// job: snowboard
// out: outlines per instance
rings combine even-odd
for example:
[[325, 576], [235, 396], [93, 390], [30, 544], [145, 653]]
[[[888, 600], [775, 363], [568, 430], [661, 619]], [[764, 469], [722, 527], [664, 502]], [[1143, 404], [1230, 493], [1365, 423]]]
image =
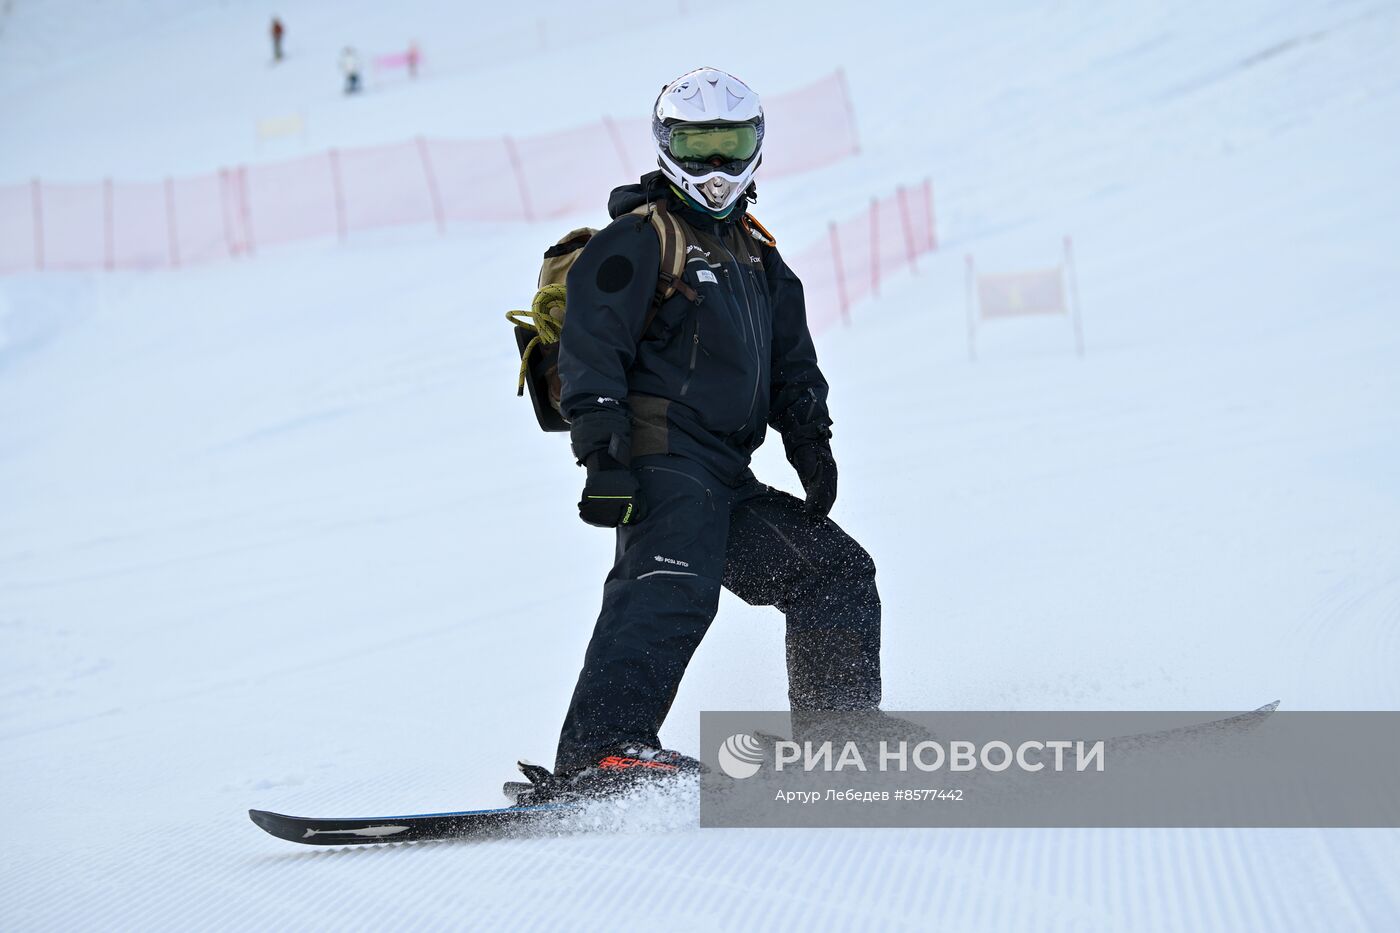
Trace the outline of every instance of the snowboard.
[[[567, 832], [566, 818], [582, 811], [589, 801], [583, 798], [539, 804], [439, 813], [353, 818], [317, 818], [294, 816], [254, 809], [249, 810], [250, 819], [267, 833], [285, 840], [308, 845], [357, 845], [450, 839], [494, 839], [536, 835], [552, 835]], [[1252, 711], [1204, 723], [1162, 731], [1109, 738], [1109, 745], [1127, 750], [1200, 737], [1228, 735], [1253, 729], [1279, 707], [1279, 701], [1273, 701]], [[535, 785], [529, 782], [506, 781], [502, 792], [512, 801]], [[776, 736], [765, 736], [767, 740], [776, 741]]]
[[341, 818], [318, 818], [295, 816], [254, 809], [248, 810], [251, 820], [269, 834], [288, 841], [311, 845], [357, 845], [458, 838], [490, 839], [558, 832], [563, 818], [580, 810], [583, 804], [579, 801], [565, 801], [557, 803], [438, 813], [375, 817]]

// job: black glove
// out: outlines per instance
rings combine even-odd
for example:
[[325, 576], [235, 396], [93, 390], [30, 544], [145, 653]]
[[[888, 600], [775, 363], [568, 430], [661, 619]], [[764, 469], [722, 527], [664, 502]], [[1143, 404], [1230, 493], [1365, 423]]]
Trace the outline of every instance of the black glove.
[[597, 451], [589, 456], [585, 463], [588, 473], [586, 483], [578, 506], [581, 519], [588, 524], [600, 527], [613, 527], [635, 524], [644, 518], [647, 510], [637, 482], [631, 471], [604, 451]]
[[798, 446], [791, 451], [790, 460], [797, 473], [806, 494], [805, 506], [809, 514], [817, 518], [823, 518], [829, 514], [837, 495], [837, 467], [829, 445], [822, 440]]

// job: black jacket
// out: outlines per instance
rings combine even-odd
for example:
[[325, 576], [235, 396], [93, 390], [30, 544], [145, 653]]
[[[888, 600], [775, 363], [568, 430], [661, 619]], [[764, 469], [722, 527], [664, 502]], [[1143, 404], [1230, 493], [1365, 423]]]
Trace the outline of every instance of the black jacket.
[[[567, 312], [559, 359], [563, 414], [571, 423], [572, 450], [580, 461], [601, 448], [626, 464], [634, 456], [667, 452], [696, 459], [726, 481], [739, 481], [769, 424], [781, 432], [790, 451], [804, 442], [829, 435], [828, 386], [819, 369], [806, 320], [802, 285], [775, 249], [760, 242], [740, 223], [744, 201], [723, 221], [691, 208], [671, 190], [658, 171], [613, 192], [608, 206], [614, 221], [588, 243], [567, 275]], [[664, 197], [672, 213], [690, 227], [692, 243], [683, 279], [701, 296], [697, 305], [678, 293], [663, 304], [648, 327], [647, 320], [660, 273], [660, 246], [650, 222], [628, 211]]]

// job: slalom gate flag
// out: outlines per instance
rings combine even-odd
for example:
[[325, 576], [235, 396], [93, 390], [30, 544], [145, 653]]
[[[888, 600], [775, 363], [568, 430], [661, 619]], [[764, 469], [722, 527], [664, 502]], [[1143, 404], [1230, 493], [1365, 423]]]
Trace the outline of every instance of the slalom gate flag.
[[261, 119], [256, 122], [256, 133], [259, 140], [279, 138], [302, 135], [305, 131], [305, 118], [299, 113]]
[[973, 255], [967, 255], [967, 286], [966, 291], [968, 356], [970, 361], [976, 361], [976, 340], [980, 322], [1017, 317], [1040, 315], [1064, 315], [1072, 320], [1076, 353], [1082, 358], [1084, 354], [1084, 341], [1072, 242], [1070, 236], [1064, 236], [1062, 263], [1052, 267], [1004, 273], [979, 273]]
[[979, 275], [977, 283], [980, 318], [987, 319], [1043, 314], [1067, 314], [1069, 310], [1062, 267], [1051, 268], [1008, 274]]
[[373, 58], [373, 65], [376, 71], [386, 71], [400, 69], [416, 70], [421, 60], [421, 54], [416, 46], [409, 47], [406, 51], [382, 54]]

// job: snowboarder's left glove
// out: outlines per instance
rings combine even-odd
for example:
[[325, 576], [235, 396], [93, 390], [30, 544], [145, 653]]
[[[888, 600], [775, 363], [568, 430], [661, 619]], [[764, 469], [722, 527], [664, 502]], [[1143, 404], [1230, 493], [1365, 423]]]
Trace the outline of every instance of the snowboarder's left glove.
[[581, 519], [592, 526], [613, 527], [635, 524], [644, 518], [647, 510], [638, 483], [630, 470], [604, 451], [596, 451], [586, 459], [588, 476], [578, 508]]
[[793, 449], [789, 458], [797, 473], [806, 494], [806, 508], [809, 514], [817, 518], [825, 518], [829, 513], [837, 496], [837, 467], [829, 445], [823, 440], [804, 444]]

